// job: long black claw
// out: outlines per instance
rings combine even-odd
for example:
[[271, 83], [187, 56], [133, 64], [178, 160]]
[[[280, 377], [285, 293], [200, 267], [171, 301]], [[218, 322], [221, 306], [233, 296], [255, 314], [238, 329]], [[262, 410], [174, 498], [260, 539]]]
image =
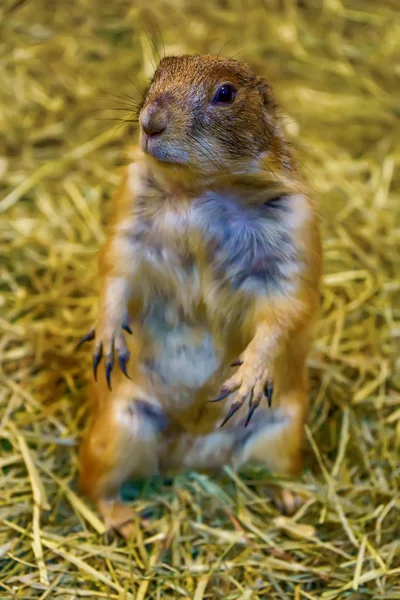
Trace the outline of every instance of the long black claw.
[[257, 401], [253, 403], [253, 389], [251, 392], [249, 403], [249, 410], [245, 423], [245, 428], [247, 427], [255, 411], [259, 405], [261, 400], [257, 400]]
[[248, 414], [246, 420], [245, 424], [245, 428], [247, 427], [258, 405], [256, 404], [252, 404], [254, 405], [250, 406]]
[[109, 390], [111, 390], [111, 374], [113, 367], [113, 362], [112, 358], [108, 360], [107, 361], [105, 365], [106, 377], [106, 378]]
[[254, 393], [253, 388], [250, 393], [249, 402], [249, 410], [248, 415], [245, 422], [245, 428], [246, 428], [254, 412], [258, 405], [258, 403], [254, 405], [253, 404], [253, 397]]
[[230, 366], [233, 367], [237, 366], [241, 366], [243, 364], [243, 360], [239, 359], [234, 361], [233, 361]]
[[130, 327], [128, 326], [130, 325], [125, 324], [123, 326], [122, 324], [122, 329], [126, 331], [127, 333], [131, 334], [133, 333]]
[[81, 346], [83, 344], [88, 341], [90, 341], [94, 339], [95, 337], [95, 329], [92, 329], [80, 340], [76, 346], [76, 350], [78, 350]]
[[131, 379], [128, 373], [127, 372], [127, 363], [129, 359], [129, 354], [124, 354], [126, 355], [118, 355], [118, 359], [120, 368], [121, 370], [128, 379]]
[[240, 402], [236, 402], [234, 403], [233, 403], [227, 415], [223, 421], [220, 426], [222, 428], [241, 406], [243, 404]]
[[272, 397], [274, 389], [274, 387], [272, 381], [268, 380], [266, 384], [264, 392], [267, 399], [269, 408], [271, 408], [272, 402]]
[[96, 382], [97, 380], [97, 370], [102, 358], [103, 352], [103, 348], [101, 344], [99, 348], [97, 351], [93, 356], [93, 368], [94, 378]]
[[231, 390], [229, 389], [224, 389], [224, 387], [221, 391], [220, 395], [216, 398], [212, 400], [209, 401], [212, 402], [217, 402], [222, 400], [226, 398], [231, 392]]

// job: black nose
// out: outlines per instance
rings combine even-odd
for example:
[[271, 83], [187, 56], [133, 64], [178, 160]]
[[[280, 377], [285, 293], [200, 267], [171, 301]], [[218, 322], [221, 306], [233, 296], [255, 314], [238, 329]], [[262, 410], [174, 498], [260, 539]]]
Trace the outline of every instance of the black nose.
[[140, 123], [143, 130], [146, 135], [151, 136], [158, 135], [162, 133], [166, 128], [167, 122], [167, 116], [163, 109], [155, 109], [154, 107], [148, 106], [142, 113], [140, 117]]

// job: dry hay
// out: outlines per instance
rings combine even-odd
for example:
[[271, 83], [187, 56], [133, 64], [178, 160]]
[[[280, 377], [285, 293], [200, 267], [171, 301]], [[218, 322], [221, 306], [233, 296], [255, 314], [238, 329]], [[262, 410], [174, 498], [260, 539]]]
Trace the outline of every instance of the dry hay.
[[[400, 391], [398, 344], [400, 332], [399, 61], [400, 24], [396, 16], [397, 0], [262, 0], [203, 2], [196, 0], [152, 0], [152, 14], [139, 13], [144, 2], [93, 0], [3, 0], [0, 7], [0, 241], [1, 245], [0, 388], [1, 483], [0, 516], [1, 598], [119, 598], [267, 599], [400, 598], [400, 500], [399, 493]], [[103, 238], [102, 220], [107, 200], [118, 181], [117, 165], [124, 161], [122, 150], [134, 131], [132, 124], [110, 120], [128, 116], [124, 100], [110, 94], [137, 94], [133, 86], [149, 76], [156, 53], [145, 32], [163, 53], [156, 17], [167, 52], [208, 52], [244, 58], [272, 82], [287, 118], [287, 128], [320, 205], [324, 228], [325, 266], [323, 308], [311, 359], [312, 399], [307, 438], [309, 461], [303, 476], [287, 485], [304, 492], [309, 499], [293, 519], [281, 519], [265, 493], [268, 476], [255, 470], [240, 479], [228, 470], [223, 480], [191, 473], [172, 482], [156, 481], [128, 489], [138, 510], [151, 518], [149, 530], [139, 524], [131, 544], [118, 539], [109, 543], [92, 508], [75, 494], [76, 450], [85, 417], [84, 389], [90, 375], [89, 352], [76, 356], [74, 345], [93, 320], [96, 298], [94, 255]]]

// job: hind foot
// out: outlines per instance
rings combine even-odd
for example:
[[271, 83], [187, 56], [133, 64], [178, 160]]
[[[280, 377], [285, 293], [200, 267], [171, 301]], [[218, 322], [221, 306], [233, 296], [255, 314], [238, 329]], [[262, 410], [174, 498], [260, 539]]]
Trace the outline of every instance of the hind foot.
[[273, 491], [272, 497], [275, 505], [282, 514], [289, 516], [293, 515], [306, 501], [306, 497], [298, 493], [293, 492], [285, 488], [278, 488]]
[[114, 501], [101, 501], [99, 504], [99, 510], [103, 517], [107, 529], [118, 534], [127, 539], [133, 535], [137, 522], [137, 514], [132, 507], [120, 501], [112, 500]]

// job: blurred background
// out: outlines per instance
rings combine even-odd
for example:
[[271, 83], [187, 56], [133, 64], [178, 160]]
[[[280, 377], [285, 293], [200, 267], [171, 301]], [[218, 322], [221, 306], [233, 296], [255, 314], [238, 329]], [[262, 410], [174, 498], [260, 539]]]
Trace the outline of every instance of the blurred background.
[[[121, 598], [266, 599], [400, 598], [400, 379], [399, 372], [400, 302], [400, 101], [400, 25], [398, 0], [225, 0], [205, 2], [198, 0], [106, 0], [1, 0], [0, 13], [0, 596], [6, 598]], [[310, 421], [306, 432], [307, 460], [303, 477], [285, 483], [308, 497], [304, 507], [291, 519], [280, 516], [267, 495], [267, 485], [282, 483], [255, 469], [239, 478], [229, 470], [219, 478], [190, 473], [171, 482], [154, 481], [130, 487], [124, 492], [150, 524], [139, 523], [132, 543], [108, 539], [91, 506], [76, 495], [76, 452], [87, 411], [85, 388], [91, 376], [89, 348], [76, 355], [75, 344], [94, 319], [97, 294], [95, 255], [104, 238], [103, 227], [108, 201], [119, 180], [118, 167], [126, 162], [124, 148], [135, 141], [136, 130], [128, 103], [139, 94], [163, 53], [210, 53], [245, 60], [271, 83], [281, 106], [287, 132], [322, 217], [325, 260], [322, 312], [310, 361], [311, 387]]]

